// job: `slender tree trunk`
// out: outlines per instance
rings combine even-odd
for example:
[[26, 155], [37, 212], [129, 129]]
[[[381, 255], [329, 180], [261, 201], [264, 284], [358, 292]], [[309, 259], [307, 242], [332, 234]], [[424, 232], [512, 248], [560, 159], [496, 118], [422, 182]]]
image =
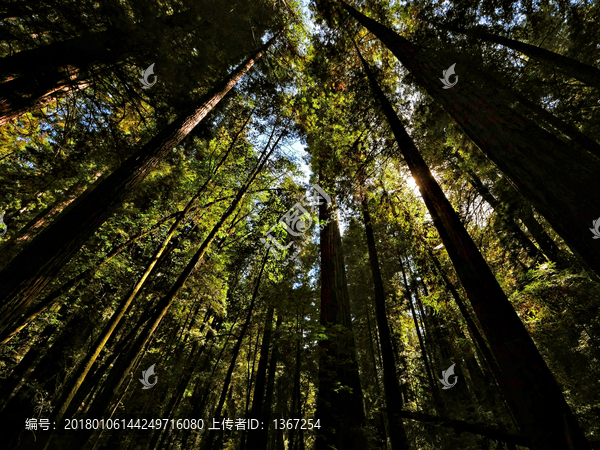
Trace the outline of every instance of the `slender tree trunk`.
[[419, 325], [417, 315], [412, 300], [411, 290], [405, 273], [404, 266], [401, 259], [399, 258], [404, 284], [405, 286], [407, 299], [413, 319], [421, 351], [423, 361], [426, 371], [426, 375], [429, 382], [431, 391], [434, 398], [434, 403], [436, 411], [440, 414], [444, 411], [444, 403], [439, 393], [439, 389], [437, 384], [435, 381], [429, 361], [428, 355]]
[[[352, 450], [360, 450], [363, 438], [361, 429], [365, 424], [365, 417], [362, 400], [362, 392], [358, 370], [356, 352], [352, 330], [349, 298], [340, 233], [335, 212], [327, 209], [327, 205], [322, 203], [319, 207], [319, 217], [321, 221], [331, 220], [321, 231], [321, 299], [320, 322], [325, 328], [326, 339], [320, 341], [319, 384], [315, 417], [320, 420], [321, 427], [316, 436], [316, 450], [326, 450], [334, 446], [339, 449]], [[345, 388], [340, 390], [340, 384]]]
[[[165, 217], [149, 229], [140, 233], [128, 241], [112, 250], [102, 261], [95, 266], [84, 271], [69, 280], [49, 294], [25, 312], [14, 325], [0, 334], [0, 346], [6, 343], [18, 333], [32, 322], [40, 313], [49, 308], [59, 300], [61, 296], [65, 294], [70, 290], [92, 279], [97, 272], [117, 256], [136, 242], [160, 228], [163, 224], [169, 220], [182, 217], [183, 210]], [[215, 203], [211, 201], [210, 205]], [[167, 250], [162, 257], [168, 252]], [[196, 208], [192, 208], [192, 211]]]
[[[263, 406], [267, 375], [268, 359], [271, 343], [274, 313], [274, 308], [271, 304], [268, 309], [262, 343], [261, 346], [259, 362], [257, 370], [255, 386], [250, 415], [251, 420], [252, 418], [264, 423], [264, 413]], [[249, 450], [262, 450], [260, 440], [255, 437], [255, 430], [249, 430], [247, 434], [247, 439], [246, 448]]]
[[129, 193], [133, 192], [153, 169], [192, 131], [236, 84], [273, 43], [278, 38], [278, 34], [241, 64], [206, 95], [198, 107], [183, 114], [159, 133], [108, 177], [81, 202], [65, 214], [63, 214], [25, 249], [0, 273], [0, 309], [2, 313], [0, 320], [0, 332], [14, 324], [25, 310], [35, 299], [43, 288], [51, 281], [87, 240], [114, 212], [122, 203]]
[[[232, 351], [232, 359], [224, 380], [220, 398], [214, 413], [212, 417], [219, 423], [226, 397], [234, 370], [236, 365], [236, 362], [243, 339], [251, 321], [253, 310], [258, 293], [262, 276], [268, 259], [269, 254], [268, 249], [265, 253], [257, 279], [248, 312], [246, 320], [241, 329], [239, 337]], [[205, 444], [203, 448], [206, 450], [212, 450], [215, 437], [214, 430], [209, 430], [207, 436]]]
[[[600, 160], [578, 147], [570, 146], [513, 110], [503, 102], [496, 100], [498, 87], [479, 74], [477, 67], [472, 67], [469, 59], [459, 54], [444, 54], [418, 47], [388, 28], [365, 16], [341, 0], [343, 7], [364, 26], [380, 39], [434, 99], [442, 105], [447, 112], [462, 128], [466, 134], [497, 166], [510, 180], [539, 213], [547, 219], [550, 224], [573, 251], [581, 256], [595, 273], [600, 275], [600, 240], [593, 239], [589, 229], [593, 221], [598, 218], [597, 179], [600, 168]], [[443, 72], [454, 63], [465, 71], [460, 76], [461, 81], [451, 89], [444, 89], [439, 79]]]
[[363, 64], [377, 98], [388, 120], [413, 177], [417, 183], [424, 201], [472, 304], [473, 308], [491, 346], [492, 353], [505, 377], [505, 382], [499, 381], [502, 390], [509, 403], [522, 430], [528, 437], [530, 450], [569, 449], [572, 444], [574, 449], [590, 449], [589, 444], [564, 398], [560, 388], [517, 314], [435, 179], [399, 119], [389, 101], [379, 86], [367, 64], [363, 59]]
[[[165, 409], [161, 413], [162, 418], [170, 419], [174, 418], [173, 415], [185, 392], [193, 375], [193, 370], [195, 367], [202, 352], [198, 350], [200, 346], [198, 341], [196, 341], [192, 349], [187, 365], [174, 393], [171, 397]], [[162, 428], [154, 433], [148, 445], [148, 449], [155, 449], [161, 438], [165, 433], [166, 429]]]
[[[279, 356], [278, 346], [274, 344], [269, 364], [266, 388], [264, 401], [262, 406], [264, 423], [270, 425], [273, 414], [273, 402], [275, 387], [275, 381]], [[269, 435], [269, 427], [265, 426], [264, 428], [259, 428], [259, 432], [256, 436], [257, 441], [261, 443], [261, 449], [266, 449], [267, 447]], [[273, 340], [276, 344], [281, 334], [281, 327], [283, 315], [279, 314], [276, 321]]]
[[[292, 419], [302, 419], [301, 383], [301, 362], [302, 364], [301, 341], [300, 334], [297, 339], [296, 346], [296, 362], [294, 374], [294, 379], [292, 401]], [[305, 450], [303, 429], [292, 428], [290, 431], [289, 450]]]
[[460, 33], [476, 39], [495, 43], [510, 48], [523, 54], [529, 57], [540, 61], [548, 65], [554, 69], [558, 69], [568, 76], [576, 79], [587, 85], [600, 88], [600, 69], [546, 49], [512, 39], [490, 33], [483, 27], [477, 27], [468, 29], [444, 23], [434, 22], [434, 25], [440, 28]]
[[398, 381], [391, 340], [391, 335], [387, 319], [385, 301], [385, 293], [379, 263], [378, 255], [368, 205], [368, 199], [364, 196], [362, 202], [362, 210], [368, 247], [369, 258], [374, 286], [377, 328], [379, 332], [383, 366], [383, 377], [389, 427], [389, 436], [393, 450], [401, 450], [408, 449], [408, 442], [402, 421], [396, 411], [401, 409], [403, 404]]

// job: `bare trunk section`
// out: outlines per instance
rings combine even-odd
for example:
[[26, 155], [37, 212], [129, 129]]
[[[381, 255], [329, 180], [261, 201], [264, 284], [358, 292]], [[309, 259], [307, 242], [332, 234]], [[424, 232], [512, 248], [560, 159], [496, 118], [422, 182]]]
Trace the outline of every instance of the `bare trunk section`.
[[[189, 213], [196, 201], [205, 191], [212, 178], [218, 171], [228, 156], [235, 143], [235, 139], [223, 157], [220, 160], [214, 172], [205, 182], [190, 200], [175, 222], [174, 222], [159, 248], [158, 248], [138, 281], [123, 300], [110, 319], [101, 334], [96, 341], [81, 364], [77, 374], [72, 381], [68, 390], [68, 394], [64, 402], [59, 403], [61, 406], [58, 413], [59, 418], [64, 414], [90, 370], [92, 366], [102, 351], [105, 345], [120, 322], [128, 310], [133, 301], [142, 288], [165, 251], [169, 243], [182, 223], [187, 217]], [[175, 248], [172, 246], [168, 251], [172, 251]], [[244, 126], [248, 123], [249, 116]]]
[[340, 449], [351, 450], [358, 450], [362, 448], [364, 438], [360, 429], [365, 426], [365, 417], [362, 399], [362, 391], [359, 376], [354, 338], [352, 330], [349, 298], [340, 232], [335, 212], [327, 209], [327, 204], [320, 204], [319, 209], [319, 221], [331, 220], [321, 231], [320, 237], [321, 245], [321, 296], [320, 323], [325, 329], [326, 339], [320, 341], [319, 384], [315, 417], [320, 420], [321, 427], [316, 436], [316, 450], [328, 450], [333, 446]]
[[[267, 370], [269, 359], [269, 353], [271, 345], [274, 313], [274, 308], [271, 304], [268, 309], [267, 314], [261, 347], [258, 367], [257, 369], [256, 380], [250, 415], [250, 419], [255, 419], [264, 424], [264, 418], [265, 412], [263, 407], [267, 376]], [[262, 442], [260, 438], [263, 433], [258, 432], [258, 430], [248, 430], [246, 446], [247, 450], [262, 450], [265, 446], [266, 442]]]
[[[238, 192], [232, 203], [213, 227], [170, 290], [159, 302], [153, 316], [134, 343], [127, 357], [123, 359], [123, 365], [113, 372], [105, 384], [111, 387], [101, 399], [95, 403], [93, 412], [89, 416], [102, 416], [109, 403], [111, 398], [117, 395], [128, 374], [134, 369], [140, 357], [151, 338], [189, 278], [201, 262], [208, 248], [224, 224], [234, 212], [246, 196], [250, 187], [276, 148], [283, 135], [283, 132], [272, 145], [270, 150], [271, 141], [275, 132], [275, 127], [257, 165], [247, 181]], [[66, 411], [74, 395], [70, 395], [56, 408], [56, 412], [53, 416], [53, 420], [58, 422]], [[85, 438], [89, 437], [88, 433]]]

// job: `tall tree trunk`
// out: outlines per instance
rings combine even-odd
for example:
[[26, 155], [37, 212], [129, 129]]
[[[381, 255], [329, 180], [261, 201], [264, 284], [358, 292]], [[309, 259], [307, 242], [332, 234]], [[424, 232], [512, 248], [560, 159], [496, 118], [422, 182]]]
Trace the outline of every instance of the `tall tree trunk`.
[[[293, 419], [302, 419], [301, 382], [301, 367], [302, 363], [301, 340], [302, 329], [300, 333], [297, 337], [296, 346], [296, 361], [294, 373], [294, 379], [291, 410]], [[305, 450], [304, 441], [304, 436], [303, 429], [292, 428], [290, 431], [289, 450]]]
[[[220, 421], [223, 408], [231, 380], [236, 364], [237, 357], [245, 334], [250, 324], [255, 303], [259, 290], [261, 280], [269, 255], [268, 249], [263, 258], [260, 271], [257, 278], [246, 320], [241, 329], [240, 334], [232, 351], [232, 359], [224, 380], [220, 398], [218, 403], [212, 416], [217, 423]], [[214, 431], [209, 429], [204, 447], [205, 450], [212, 450], [214, 441], [216, 434]]]
[[319, 342], [321, 353], [319, 359], [319, 386], [316, 404], [316, 418], [320, 420], [321, 427], [316, 436], [316, 450], [325, 450], [334, 447], [347, 450], [358, 450], [364, 445], [361, 428], [365, 426], [365, 417], [362, 399], [362, 392], [358, 370], [357, 360], [351, 321], [349, 298], [341, 240], [336, 214], [333, 210], [328, 210], [326, 204], [320, 204], [319, 209], [319, 221], [330, 221], [321, 231], [320, 237], [321, 245], [321, 298], [320, 323], [324, 327], [327, 338]]
[[429, 169], [373, 75], [366, 62], [360, 57], [376, 96], [388, 121], [412, 175], [418, 185], [424, 201], [458, 274], [491, 347], [492, 352], [504, 377], [499, 383], [522, 430], [528, 437], [531, 450], [554, 448], [569, 449], [571, 444], [577, 449], [589, 449], [589, 444], [564, 398], [561, 390], [522, 322], [490, 269]]
[[117, 256], [136, 242], [160, 228], [164, 223], [173, 218], [179, 218], [183, 215], [181, 211], [165, 217], [149, 229], [140, 233], [129, 240], [113, 249], [102, 261], [95, 266], [85, 270], [61, 285], [29, 309], [19, 318], [17, 322], [0, 334], [0, 345], [5, 344], [24, 328], [32, 322], [40, 313], [49, 308], [59, 300], [61, 296], [65, 294], [72, 289], [92, 279], [97, 272]]
[[[279, 357], [280, 353], [277, 345], [274, 345], [269, 363], [268, 373], [264, 401], [262, 406], [264, 423], [266, 424], [270, 424], [273, 413], [273, 403], [275, 387], [275, 381]], [[262, 448], [266, 449], [267, 447], [270, 427], [264, 427], [264, 429], [259, 427], [259, 432], [256, 437], [257, 441], [261, 443]], [[281, 325], [283, 321], [283, 315], [279, 314], [276, 321], [273, 341], [277, 343], [281, 335]]]
[[465, 289], [484, 332], [491, 345], [492, 353], [505, 377], [505, 382], [498, 381], [522, 430], [528, 437], [531, 450], [554, 448], [559, 449], [569, 449], [572, 444], [575, 449], [590, 449], [589, 444], [564, 398], [560, 388], [517, 314], [482, 256], [441, 189], [395, 112], [391, 104], [379, 86], [366, 62], [360, 56], [373, 89], [393, 132], [400, 149], [419, 188], [424, 201]]
[[73, 314], [53, 343], [47, 348], [44, 355], [33, 370], [29, 370], [28, 388], [23, 387], [6, 403], [0, 414], [0, 420], [3, 428], [2, 439], [8, 444], [6, 448], [12, 448], [23, 429], [22, 424], [27, 418], [35, 415], [33, 398], [38, 394], [42, 394], [49, 403], [51, 399], [46, 397], [46, 392], [53, 393], [60, 390], [62, 380], [68, 371], [70, 362], [82, 349], [92, 333], [94, 325], [86, 316], [86, 311], [82, 309]]
[[[250, 418], [264, 423], [264, 413], [263, 406], [267, 375], [268, 359], [271, 343], [274, 313], [274, 308], [272, 304], [268, 308], [267, 314], [261, 347], [259, 361], [258, 365]], [[247, 434], [247, 439], [246, 448], [249, 450], [262, 450], [264, 447], [256, 435], [255, 430], [249, 430]]]
[[81, 202], [67, 213], [62, 215], [13, 260], [0, 274], [0, 309], [2, 313], [0, 320], [0, 332], [17, 321], [19, 317], [34, 300], [43, 288], [50, 282], [81, 247], [123, 202], [127, 195], [135, 190], [145, 178], [207, 115], [235, 85], [273, 43], [278, 38], [279, 33], [241, 64], [204, 97], [199, 106], [181, 116], [165, 128], [133, 155], [120, 167], [108, 177]]
[[600, 69], [546, 49], [519, 41], [490, 33], [483, 27], [466, 28], [435, 21], [434, 23], [437, 27], [463, 34], [476, 39], [495, 43], [510, 48], [523, 54], [546, 64], [554, 69], [558, 69], [568, 76], [576, 79], [587, 85], [600, 88]]
[[426, 372], [426, 374], [434, 400], [435, 409], [440, 415], [444, 409], [444, 403], [439, 393], [439, 389], [434, 377], [429, 361], [428, 355], [419, 325], [417, 315], [412, 300], [412, 296], [410, 286], [409, 286], [405, 271], [401, 258], [398, 259], [401, 268], [407, 299], [415, 327], [416, 332], [418, 339], [422, 357]]
[[362, 200], [362, 210], [368, 247], [369, 258], [374, 285], [376, 318], [380, 339], [383, 367], [383, 377], [390, 437], [391, 445], [393, 450], [400, 450], [409, 449], [405, 430], [401, 419], [397, 414], [397, 410], [401, 410], [403, 404], [398, 381], [391, 340], [391, 335], [387, 319], [385, 301], [385, 293], [379, 263], [378, 255], [368, 205], [368, 200], [365, 195]]
[[[600, 240], [592, 239], [589, 228], [598, 215], [597, 200], [597, 175], [600, 171], [600, 160], [578, 147], [570, 146], [524, 117], [518, 114], [503, 102], [494, 100], [498, 88], [478, 73], [478, 67], [472, 67], [468, 58], [459, 54], [444, 54], [418, 47], [392, 30], [365, 16], [341, 0], [344, 8], [364, 26], [380, 39], [425, 89], [430, 96], [442, 105], [447, 112], [462, 128], [466, 134], [497, 166], [512, 182], [537, 211], [544, 217], [574, 252], [579, 254], [596, 274], [600, 275]], [[443, 89], [439, 77], [454, 62], [466, 71], [461, 76], [461, 82], [451, 89]]]

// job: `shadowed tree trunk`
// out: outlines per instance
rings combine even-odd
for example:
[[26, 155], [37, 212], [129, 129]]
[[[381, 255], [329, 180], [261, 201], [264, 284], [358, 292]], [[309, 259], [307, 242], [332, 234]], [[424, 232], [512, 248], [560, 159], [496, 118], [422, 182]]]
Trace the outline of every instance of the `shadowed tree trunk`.
[[403, 404], [399, 385], [391, 340], [391, 335], [387, 320], [384, 288], [370, 215], [368, 207], [368, 200], [365, 195], [362, 201], [362, 210], [368, 247], [369, 258], [374, 286], [377, 327], [379, 331], [383, 368], [383, 374], [384, 388], [389, 426], [388, 430], [391, 444], [393, 450], [401, 450], [408, 449], [408, 444], [402, 420], [397, 415], [396, 410], [401, 410]]
[[331, 220], [321, 231], [320, 237], [321, 245], [321, 298], [320, 323], [325, 329], [326, 339], [319, 341], [321, 353], [319, 359], [319, 386], [316, 404], [316, 418], [320, 420], [321, 427], [316, 436], [316, 450], [329, 450], [334, 446], [339, 449], [352, 450], [359, 450], [367, 443], [360, 430], [365, 424], [365, 417], [351, 320], [349, 297], [339, 228], [335, 212], [324, 203], [319, 206], [319, 221]]
[[527, 435], [530, 450], [563, 449], [590, 449], [589, 444], [564, 398], [560, 388], [517, 314], [482, 256], [438, 184], [375, 78], [366, 62], [358, 53], [377, 99], [389, 123], [399, 147], [418, 186], [424, 201], [458, 274], [491, 347], [492, 354], [504, 376], [504, 380], [497, 380], [523, 433]]
[[416, 332], [418, 339], [422, 357], [426, 372], [426, 374], [434, 400], [435, 408], [439, 415], [444, 412], [445, 406], [439, 392], [439, 388], [434, 378], [422, 334], [418, 321], [415, 309], [413, 304], [411, 291], [409, 286], [404, 267], [401, 258], [398, 259], [402, 273], [407, 299], [415, 327]]
[[[271, 304], [268, 309], [261, 346], [259, 362], [257, 370], [255, 386], [250, 417], [264, 423], [264, 412], [263, 407], [267, 376], [268, 359], [271, 343], [274, 313], [274, 308]], [[256, 430], [249, 430], [247, 434], [247, 441], [246, 448], [249, 450], [263, 450], [265, 442], [260, 439], [260, 433]]]
[[61, 215], [52, 225], [45, 230], [0, 273], [0, 332], [14, 324], [25, 310], [35, 299], [43, 288], [51, 281], [87, 240], [114, 212], [122, 203], [129, 193], [133, 192], [153, 169], [203, 120], [212, 109], [237, 83], [279, 36], [279, 33], [234, 70], [206, 95], [200, 105], [181, 116], [165, 128], [133, 155], [76, 206], [65, 214]]
[[546, 49], [519, 41], [490, 33], [483, 27], [468, 28], [468, 29], [444, 23], [437, 22], [433, 22], [434, 25], [440, 28], [460, 33], [476, 39], [495, 43], [512, 49], [532, 58], [542, 62], [554, 69], [558, 69], [568, 76], [576, 79], [587, 85], [600, 88], [600, 69]]
[[166, 222], [174, 217], [178, 217], [182, 213], [178, 212], [170, 215], [162, 219], [155, 225], [149, 229], [140, 233], [125, 243], [117, 247], [113, 250], [97, 265], [86, 270], [72, 278], [61, 286], [53, 291], [32, 307], [14, 324], [0, 335], [0, 345], [5, 344], [30, 323], [42, 312], [51, 306], [63, 295], [73, 288], [92, 278], [94, 274], [118, 255], [140, 239], [155, 231], [159, 228]]
[[[468, 137], [485, 153], [510, 180], [539, 213], [545, 218], [573, 251], [579, 254], [596, 274], [600, 275], [600, 240], [591, 239], [589, 227], [598, 216], [597, 199], [597, 175], [600, 171], [600, 160], [579, 147], [570, 146], [525, 117], [519, 115], [504, 102], [496, 100], [499, 89], [482, 76], [465, 55], [447, 52], [437, 52], [417, 46], [387, 27], [367, 17], [341, 0], [342, 7], [381, 40], [433, 99], [438, 102], [463, 130]], [[451, 89], [444, 89], [439, 79], [443, 72], [454, 63], [463, 68], [461, 81]]]

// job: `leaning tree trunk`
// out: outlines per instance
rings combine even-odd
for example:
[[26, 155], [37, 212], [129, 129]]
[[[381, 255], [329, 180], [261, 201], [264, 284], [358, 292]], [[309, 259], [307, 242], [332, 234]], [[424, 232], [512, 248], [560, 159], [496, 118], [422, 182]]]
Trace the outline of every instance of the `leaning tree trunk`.
[[59, 298], [75, 287], [86, 281], [90, 280], [94, 275], [98, 271], [134, 243], [161, 227], [167, 221], [175, 217], [179, 217], [180, 212], [169, 215], [162, 219], [156, 224], [149, 229], [140, 233], [123, 244], [119, 245], [113, 250], [99, 263], [95, 266], [87, 269], [69, 280], [49, 294], [36, 304], [27, 310], [23, 316], [10, 327], [5, 329], [0, 335], [0, 345], [5, 344], [24, 328], [32, 322], [40, 313], [49, 308], [58, 301]]
[[468, 29], [444, 23], [434, 22], [434, 25], [444, 29], [460, 33], [476, 39], [495, 43], [510, 48], [523, 54], [546, 64], [554, 69], [558, 69], [568, 76], [576, 79], [587, 85], [600, 88], [600, 69], [546, 49], [502, 36], [495, 35], [486, 31], [483, 27], [470, 28]]
[[[460, 54], [450, 54], [439, 53], [417, 46], [388, 28], [365, 16], [341, 0], [344, 8], [364, 26], [382, 41], [423, 87], [432, 98], [442, 105], [447, 112], [462, 128], [468, 137], [483, 151], [512, 182], [537, 211], [546, 219], [572, 250], [580, 255], [594, 272], [600, 275], [600, 240], [593, 239], [589, 228], [593, 221], [598, 218], [597, 179], [600, 172], [600, 160], [577, 146], [568, 145], [533, 122], [518, 114], [503, 102], [496, 100], [498, 88], [478, 73], [478, 68], [472, 67], [468, 58]], [[451, 89], [444, 89], [440, 80], [441, 73], [454, 63], [465, 71], [460, 74], [460, 82]]]
[[361, 429], [365, 424], [365, 417], [362, 400], [362, 392], [358, 370], [356, 351], [352, 329], [349, 299], [341, 239], [335, 212], [327, 209], [327, 205], [322, 203], [319, 207], [319, 221], [330, 221], [321, 232], [321, 299], [320, 322], [325, 329], [326, 339], [320, 341], [319, 382], [315, 418], [320, 420], [321, 427], [317, 432], [315, 448], [321, 450], [336, 448], [348, 450], [359, 450], [363, 439]]
[[362, 201], [362, 209], [370, 263], [374, 286], [377, 328], [379, 332], [383, 367], [383, 378], [389, 428], [388, 427], [392, 450], [409, 449], [405, 430], [401, 418], [397, 415], [397, 411], [401, 410], [403, 404], [395, 364], [390, 331], [387, 319], [385, 301], [385, 293], [379, 263], [378, 255], [368, 205], [368, 200], [365, 195]]
[[241, 64], [206, 95], [199, 106], [181, 116], [165, 128], [132, 156], [128, 160], [71, 210], [61, 216], [37, 237], [0, 273], [0, 310], [2, 314], [0, 321], [0, 332], [17, 321], [26, 308], [32, 303], [43, 288], [50, 282], [82, 246], [122, 203], [129, 193], [133, 192], [145, 178], [208, 114], [277, 39], [278, 34]]
[[490, 344], [493, 355], [504, 377], [499, 383], [521, 429], [528, 436], [530, 450], [557, 449], [590, 449], [589, 444], [573, 415], [555, 379], [489, 267], [427, 166], [412, 140], [404, 128], [393, 107], [379, 86], [370, 68], [359, 53], [362, 62], [373, 89], [393, 132], [400, 149], [419, 188], [424, 201], [470, 300], [477, 317]]

